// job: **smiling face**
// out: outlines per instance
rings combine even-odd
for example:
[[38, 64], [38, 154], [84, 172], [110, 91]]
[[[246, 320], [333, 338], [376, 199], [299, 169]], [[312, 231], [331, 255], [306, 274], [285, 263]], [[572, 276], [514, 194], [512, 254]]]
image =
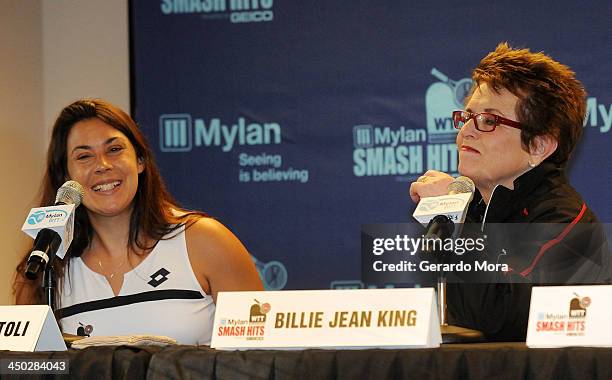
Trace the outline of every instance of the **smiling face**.
[[[481, 132], [476, 129], [473, 120], [469, 120], [461, 129], [457, 136], [457, 144], [459, 152], [459, 164], [458, 171], [463, 175], [471, 178], [479, 190], [489, 192], [489, 194], [498, 183], [513, 190], [513, 182], [516, 178], [529, 169], [530, 154], [523, 149], [519, 129], [504, 125], [498, 125], [493, 132]], [[475, 90], [466, 107], [467, 111], [475, 113], [487, 112], [499, 115], [518, 122], [515, 110], [518, 99], [515, 95], [503, 88], [498, 94], [487, 83], [483, 83]]]
[[98, 215], [104, 216], [129, 215], [132, 209], [132, 203], [138, 187], [138, 174], [144, 170], [144, 165], [137, 157], [134, 147], [126, 136], [118, 130], [98, 119], [94, 118], [78, 122], [71, 128], [67, 141], [67, 168], [70, 179], [75, 180], [85, 188], [83, 203], [88, 210], [90, 217]]

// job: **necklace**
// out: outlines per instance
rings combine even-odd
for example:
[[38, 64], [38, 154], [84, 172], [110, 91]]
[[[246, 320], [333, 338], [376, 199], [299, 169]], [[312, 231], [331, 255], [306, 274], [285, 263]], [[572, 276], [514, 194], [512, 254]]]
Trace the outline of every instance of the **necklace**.
[[[120, 265], [114, 267], [112, 273], [110, 273], [110, 279], [114, 278], [115, 274], [122, 268], [125, 263], [129, 261], [129, 249], [128, 249], [125, 260], [122, 261]], [[100, 270], [100, 271], [104, 273], [104, 267], [100, 259], [98, 259], [98, 263]]]

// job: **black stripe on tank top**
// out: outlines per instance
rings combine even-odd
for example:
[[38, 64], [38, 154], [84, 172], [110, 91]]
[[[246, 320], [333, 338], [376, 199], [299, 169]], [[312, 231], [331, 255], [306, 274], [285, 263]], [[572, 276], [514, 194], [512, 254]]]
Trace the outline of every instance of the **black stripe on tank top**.
[[111, 308], [133, 304], [145, 302], [173, 299], [203, 299], [204, 297], [200, 292], [192, 290], [180, 290], [171, 289], [167, 290], [157, 290], [128, 295], [120, 296], [81, 303], [57, 310], [56, 314], [59, 319], [86, 312]]

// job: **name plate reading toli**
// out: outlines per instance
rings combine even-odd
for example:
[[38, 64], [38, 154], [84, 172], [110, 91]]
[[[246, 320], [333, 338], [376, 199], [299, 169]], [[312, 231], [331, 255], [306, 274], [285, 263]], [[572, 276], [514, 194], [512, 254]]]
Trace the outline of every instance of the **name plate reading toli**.
[[43, 305], [24, 305], [20, 306], [0, 306], [0, 350], [21, 351], [65, 351], [66, 347], [58, 325], [52, 312], [49, 306]]
[[527, 338], [527, 346], [532, 348], [579, 346], [612, 346], [612, 331], [609, 326], [612, 322], [612, 309], [609, 304], [612, 297], [612, 285], [598, 285], [596, 286], [558, 286], [534, 287], [532, 291]]
[[440, 329], [433, 288], [413, 289], [308, 290], [296, 291], [224, 292], [218, 293], [211, 347], [219, 349], [290, 349], [313, 348], [413, 348], [438, 347], [441, 342]]

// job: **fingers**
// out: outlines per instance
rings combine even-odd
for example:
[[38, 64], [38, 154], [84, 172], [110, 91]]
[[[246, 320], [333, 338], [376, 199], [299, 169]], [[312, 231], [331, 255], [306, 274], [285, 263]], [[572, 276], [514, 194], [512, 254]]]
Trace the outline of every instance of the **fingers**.
[[419, 184], [417, 179], [417, 182], [413, 182], [410, 186], [409, 193], [410, 197], [414, 203], [418, 203], [419, 202], [421, 197], [420, 198], [418, 188]]
[[418, 177], [416, 181], [411, 183], [409, 191], [410, 198], [417, 204], [421, 198], [444, 195], [448, 193], [448, 185], [452, 182], [453, 178], [449, 175], [445, 173], [433, 170], [429, 170], [419, 177]]

